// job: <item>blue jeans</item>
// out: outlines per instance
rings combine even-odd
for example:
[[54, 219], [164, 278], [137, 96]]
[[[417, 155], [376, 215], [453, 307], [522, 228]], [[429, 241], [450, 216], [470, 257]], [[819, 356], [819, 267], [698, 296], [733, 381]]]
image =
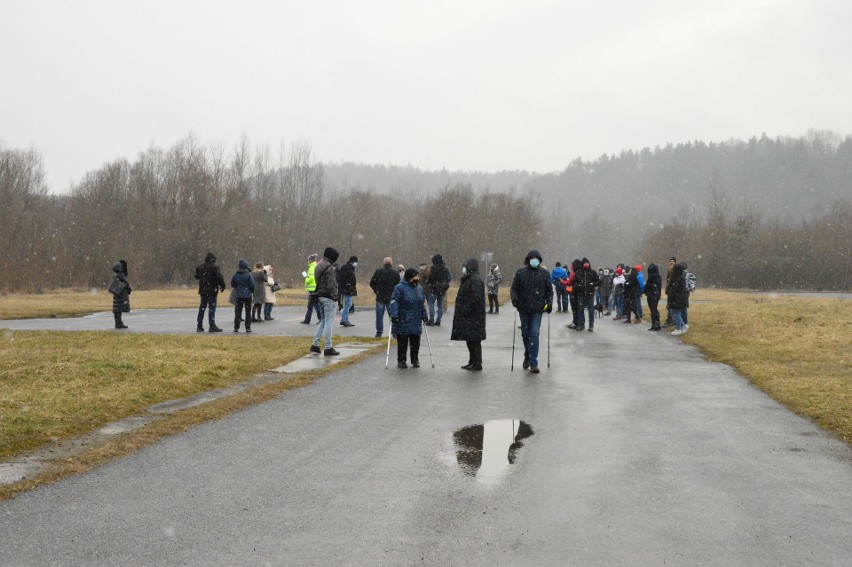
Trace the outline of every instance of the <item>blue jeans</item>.
[[[427, 301], [429, 313], [429, 323], [440, 323], [444, 309], [444, 301], [445, 295], [427, 294]], [[437, 302], [437, 317], [436, 319], [435, 306]]]
[[578, 298], [578, 319], [579, 321], [578, 326], [585, 326], [585, 315], [588, 311], [589, 328], [594, 328], [594, 309], [595, 301], [594, 296], [588, 296], [580, 295]]
[[615, 295], [614, 300], [616, 312], [616, 317], [621, 318], [624, 313], [624, 295]]
[[636, 298], [636, 314], [639, 319], [643, 318], [642, 317], [642, 299], [641, 294], [640, 296]]
[[308, 302], [307, 309], [304, 321], [310, 324], [312, 316], [314, 310], [316, 311], [317, 317], [320, 321], [322, 316], [320, 306], [318, 302], [315, 294], [309, 292], [308, 298]]
[[676, 309], [672, 308], [671, 313], [676, 325], [676, 330], [682, 330], [686, 324], [683, 317], [685, 309]]
[[329, 298], [321, 297], [318, 300], [322, 313], [322, 318], [313, 340], [313, 346], [319, 346], [320, 338], [325, 334], [325, 349], [332, 349], [332, 337], [334, 314], [336, 302]]
[[556, 299], [556, 303], [557, 309], [560, 312], [567, 309], [567, 304], [563, 310], [563, 297], [562, 289], [565, 289], [559, 284], [554, 284], [555, 289], [554, 294]]
[[205, 310], [206, 308], [209, 309], [208, 314], [208, 320], [210, 327], [215, 326], [215, 316], [217, 304], [217, 294], [202, 294], [200, 297], [200, 304], [197, 319], [197, 326], [202, 326]]
[[263, 310], [263, 314], [265, 319], [267, 319], [271, 318], [272, 309], [274, 304], [270, 303], [264, 303]]
[[388, 311], [389, 315], [389, 305], [376, 301], [375, 307], [376, 317], [376, 332], [377, 336], [383, 335], [383, 324], [385, 312]]
[[353, 296], [349, 295], [342, 295], [341, 298], [343, 302], [343, 306], [341, 314], [341, 323], [348, 322], [349, 318], [349, 311], [352, 305]]
[[521, 332], [524, 345], [524, 357], [529, 359], [531, 366], [538, 366], [539, 338], [539, 334], [542, 316], [542, 312], [534, 313], [519, 312], [519, 316], [521, 323]]

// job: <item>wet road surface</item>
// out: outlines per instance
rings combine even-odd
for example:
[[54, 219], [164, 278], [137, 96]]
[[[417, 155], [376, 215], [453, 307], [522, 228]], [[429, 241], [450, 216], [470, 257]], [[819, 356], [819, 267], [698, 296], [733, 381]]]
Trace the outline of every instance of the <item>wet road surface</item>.
[[[569, 331], [566, 316], [551, 315], [551, 369], [546, 369], [546, 321], [542, 329], [541, 375], [520, 370], [520, 336], [514, 372], [509, 371], [514, 313], [505, 308], [500, 316], [488, 316], [488, 340], [483, 344], [484, 372], [471, 373], [458, 368], [468, 361], [464, 343], [449, 342], [451, 313], [441, 328], [429, 328], [436, 369], [430, 368], [426, 337], [422, 338], [421, 369], [384, 369], [384, 354], [336, 372], [280, 398], [196, 428], [91, 473], [59, 482], [0, 504], [0, 565], [650, 565], [847, 565], [852, 552], [852, 450], [771, 400], [725, 366], [706, 362], [692, 349], [665, 333], [647, 332], [646, 326], [598, 320], [595, 333]], [[316, 329], [293, 322], [304, 312], [281, 310], [280, 332], [304, 334]], [[373, 335], [371, 311], [356, 314], [346, 336]], [[194, 332], [194, 316], [178, 311], [149, 313], [165, 327], [169, 317], [189, 318], [186, 332]], [[277, 320], [256, 327], [273, 334]], [[133, 332], [142, 319], [126, 318]]]

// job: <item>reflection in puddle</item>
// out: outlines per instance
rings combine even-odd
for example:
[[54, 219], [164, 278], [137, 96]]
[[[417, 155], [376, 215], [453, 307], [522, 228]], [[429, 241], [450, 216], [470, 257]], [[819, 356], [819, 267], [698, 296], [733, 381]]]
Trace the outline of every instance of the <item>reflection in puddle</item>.
[[517, 450], [523, 446], [522, 440], [534, 435], [531, 425], [519, 420], [494, 420], [481, 425], [474, 425], [463, 428], [453, 434], [458, 462], [465, 474], [475, 477], [478, 482], [491, 485], [500, 481], [509, 465], [515, 462]]

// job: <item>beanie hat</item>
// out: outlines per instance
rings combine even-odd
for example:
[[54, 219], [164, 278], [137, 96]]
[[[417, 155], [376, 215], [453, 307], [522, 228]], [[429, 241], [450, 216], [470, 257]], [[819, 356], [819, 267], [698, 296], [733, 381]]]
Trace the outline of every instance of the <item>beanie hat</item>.
[[615, 271], [616, 275], [622, 275], [623, 273], [623, 271], [621, 267], [617, 267]]
[[336, 262], [339, 257], [339, 252], [332, 247], [328, 247], [324, 250], [323, 255], [324, 257], [329, 259], [332, 263]]
[[415, 268], [412, 267], [405, 270], [404, 277], [406, 281], [410, 282], [412, 278], [418, 275], [419, 275], [419, 271]]
[[349, 263], [352, 264], [357, 263], [358, 261], [358, 257], [356, 256], [351, 256], [349, 259]]
[[244, 259], [240, 259], [238, 263], [239, 270], [240, 269], [249, 269], [249, 263]]
[[643, 268], [644, 267], [640, 264], [638, 265], [636, 265], [635, 268], [637, 272], [641, 272]]

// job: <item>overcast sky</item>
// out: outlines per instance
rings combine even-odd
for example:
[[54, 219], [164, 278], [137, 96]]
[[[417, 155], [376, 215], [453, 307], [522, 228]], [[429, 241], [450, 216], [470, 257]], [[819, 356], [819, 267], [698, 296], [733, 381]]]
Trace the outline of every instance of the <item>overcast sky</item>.
[[719, 141], [762, 134], [800, 136], [813, 127], [852, 135], [852, 3], [847, 0], [584, 1], [412, 0], [223, 2], [213, 1], [54, 1], [0, 0], [0, 140], [8, 147], [38, 149], [44, 158], [49, 185], [61, 193], [88, 172], [120, 156], [131, 160], [152, 144], [166, 149], [192, 132], [201, 142], [232, 145], [244, 135], [257, 145], [308, 141], [319, 160], [411, 165], [429, 169], [558, 171], [575, 158], [692, 140]]

